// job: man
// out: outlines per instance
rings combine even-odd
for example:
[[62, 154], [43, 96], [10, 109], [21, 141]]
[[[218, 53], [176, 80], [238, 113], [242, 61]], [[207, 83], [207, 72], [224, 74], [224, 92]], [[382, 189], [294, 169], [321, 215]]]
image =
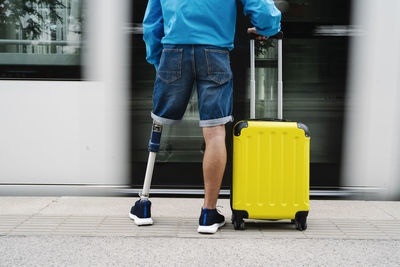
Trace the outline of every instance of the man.
[[[233, 47], [236, 18], [236, 0], [149, 0], [143, 23], [144, 35], [148, 62], [155, 65], [157, 72], [153, 96], [153, 109], [151, 116], [154, 121], [152, 134], [149, 145], [150, 155], [146, 175], [144, 189], [140, 198], [131, 209], [130, 216], [138, 225], [152, 224], [150, 212], [151, 203], [148, 199], [148, 188], [150, 183], [155, 154], [159, 148], [162, 125], [175, 123], [182, 119], [191, 94], [193, 84], [197, 86], [200, 121], [206, 146], [203, 162], [203, 173], [205, 192], [204, 202], [200, 213], [198, 232], [203, 233], [214, 233], [225, 224], [225, 218], [215, 209], [226, 163], [225, 130], [225, 124], [232, 121], [232, 95], [233, 87], [232, 74], [230, 66], [229, 52]], [[281, 14], [274, 4], [273, 0], [241, 0], [245, 15], [250, 15], [252, 24], [256, 27], [247, 30], [251, 33], [260, 34], [259, 39], [265, 39], [269, 36], [275, 35], [280, 29], [280, 22]]]

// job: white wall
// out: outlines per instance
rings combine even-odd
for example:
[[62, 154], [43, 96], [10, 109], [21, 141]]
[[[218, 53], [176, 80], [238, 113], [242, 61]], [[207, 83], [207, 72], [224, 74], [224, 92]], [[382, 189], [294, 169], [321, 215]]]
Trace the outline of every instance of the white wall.
[[351, 46], [348, 104], [344, 149], [344, 186], [369, 186], [385, 188], [384, 197], [392, 198], [400, 195], [400, 101], [400, 17], [398, 12], [400, 8], [400, 1], [396, 0], [379, 1], [373, 0], [355, 0], [353, 8], [353, 24], [361, 28], [362, 36], [353, 38]]
[[0, 183], [59, 184], [128, 184], [128, 107], [127, 59], [127, 40], [123, 33], [123, 22], [128, 22], [129, 1], [87, 0], [87, 45], [84, 51], [84, 74], [90, 81], [76, 82], [44, 81], [0, 81]]

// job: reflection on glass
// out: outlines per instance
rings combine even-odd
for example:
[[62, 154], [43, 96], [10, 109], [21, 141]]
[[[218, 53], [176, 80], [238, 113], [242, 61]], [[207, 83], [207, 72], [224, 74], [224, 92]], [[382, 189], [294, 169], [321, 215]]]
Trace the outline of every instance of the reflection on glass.
[[24, 64], [29, 65], [80, 65], [80, 45], [82, 37], [82, 32], [81, 28], [82, 20], [81, 14], [82, 10], [82, 0], [37, 0], [33, 1], [19, 0], [0, 0], [0, 61], [2, 65]]
[[[199, 116], [197, 100], [197, 93], [194, 87], [193, 92], [182, 121], [172, 126], [164, 125], [163, 129], [161, 146], [156, 159], [157, 162], [201, 162], [203, 157], [203, 142], [202, 131], [199, 125]], [[151, 96], [149, 96], [146, 102], [146, 98], [142, 98], [133, 105], [135, 118], [135, 130], [134, 135], [142, 142], [135, 142], [135, 149], [134, 156], [136, 161], [142, 162], [146, 162], [148, 156], [147, 145], [147, 141], [150, 135], [152, 121], [150, 117], [150, 112], [152, 109], [152, 105]], [[149, 89], [149, 94], [153, 91]]]
[[[277, 118], [277, 74], [278, 76], [277, 67], [277, 40], [267, 40], [265, 41], [261, 41], [256, 43], [256, 56], [257, 66], [255, 75], [256, 79], [256, 118]], [[247, 91], [247, 96], [250, 100], [250, 87]], [[250, 80], [250, 77], [247, 78]], [[248, 73], [250, 74], [250, 70]]]
[[193, 89], [192, 95], [181, 123], [173, 126], [167, 126], [164, 128], [161, 152], [158, 160], [164, 162], [202, 162], [204, 146], [202, 148], [203, 142], [202, 131], [199, 125], [199, 113], [198, 109], [196, 88]]

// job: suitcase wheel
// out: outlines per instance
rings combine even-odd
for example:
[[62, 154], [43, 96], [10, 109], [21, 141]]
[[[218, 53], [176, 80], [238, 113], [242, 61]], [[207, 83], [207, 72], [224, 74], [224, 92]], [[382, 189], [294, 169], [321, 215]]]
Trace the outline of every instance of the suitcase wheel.
[[304, 212], [305, 211], [301, 211], [296, 213], [295, 220], [291, 220], [294, 221], [295, 225], [297, 230], [302, 231], [307, 229], [307, 221], [308, 211]]
[[236, 219], [233, 223], [234, 225], [234, 229], [237, 230], [244, 230], [245, 228], [245, 224], [244, 220], [240, 221], [236, 221]]
[[302, 222], [295, 221], [296, 229], [300, 231], [306, 230], [307, 228], [307, 224], [306, 222], [302, 223]]
[[245, 223], [242, 217], [238, 215], [233, 212], [232, 215], [231, 220], [235, 230], [244, 230], [245, 228]]

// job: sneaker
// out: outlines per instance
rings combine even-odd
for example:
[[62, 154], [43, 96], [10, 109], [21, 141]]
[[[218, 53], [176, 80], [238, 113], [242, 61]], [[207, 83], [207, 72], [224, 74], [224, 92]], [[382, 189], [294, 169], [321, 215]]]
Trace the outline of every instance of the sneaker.
[[132, 206], [129, 216], [134, 221], [136, 225], [149, 225], [153, 224], [153, 221], [151, 217], [151, 201], [146, 199], [138, 199], [140, 200], [136, 201], [134, 206]]
[[201, 214], [199, 220], [199, 226], [197, 230], [200, 233], [207, 233], [212, 234], [217, 232], [217, 230], [225, 224], [225, 217], [219, 213], [220, 212], [215, 209], [206, 209], [206, 208], [201, 210]]

